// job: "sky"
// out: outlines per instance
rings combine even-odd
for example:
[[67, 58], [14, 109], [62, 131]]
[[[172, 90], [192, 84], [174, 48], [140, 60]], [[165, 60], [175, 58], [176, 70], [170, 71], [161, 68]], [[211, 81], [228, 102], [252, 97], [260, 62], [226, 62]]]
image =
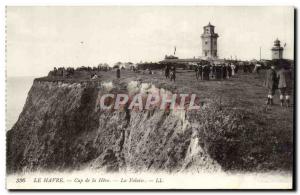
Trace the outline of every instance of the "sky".
[[203, 32], [203, 26], [207, 25], [209, 22], [215, 26], [215, 32], [219, 34], [218, 43], [218, 54], [220, 58], [236, 58], [244, 60], [259, 59], [259, 51], [261, 46], [261, 57], [266, 60], [271, 58], [271, 48], [275, 39], [278, 38], [282, 44], [287, 43], [283, 53], [284, 58], [293, 59], [294, 47], [294, 12], [293, 7], [233, 7], [173, 6], [166, 7], [162, 6], [127, 7], [113, 6], [70, 7], [66, 6], [57, 7], [53, 6], [43, 7], [12, 7], [8, 6], [6, 12], [6, 64], [7, 76], [44, 76], [55, 67], [66, 66], [64, 67], [95, 66], [105, 62], [111, 65], [119, 61], [124, 62], [157, 62], [163, 59], [165, 55], [173, 54], [175, 45], [177, 49], [176, 54], [179, 58], [189, 58], [202, 56], [201, 41], [200, 37]]

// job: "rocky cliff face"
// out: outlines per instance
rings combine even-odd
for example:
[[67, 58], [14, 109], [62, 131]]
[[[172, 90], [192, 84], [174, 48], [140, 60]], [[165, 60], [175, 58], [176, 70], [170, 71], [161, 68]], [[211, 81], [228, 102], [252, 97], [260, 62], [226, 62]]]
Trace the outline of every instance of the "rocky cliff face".
[[23, 110], [16, 124], [7, 134], [7, 166], [9, 172], [46, 169], [79, 169], [87, 167], [114, 171], [121, 170], [158, 170], [179, 171], [187, 168], [194, 164], [203, 166], [207, 169], [218, 169], [219, 167], [199, 145], [195, 132], [186, 119], [184, 113], [179, 114], [161, 110], [145, 111], [134, 111], [126, 112], [121, 110], [105, 111], [97, 109], [97, 99], [99, 94], [109, 92], [127, 93], [130, 87], [123, 83], [107, 85], [96, 82], [87, 82], [70, 84], [59, 82], [44, 82], [35, 81], [30, 91]]
[[23, 110], [17, 122], [7, 134], [7, 169], [8, 173], [23, 171], [50, 170], [98, 169], [106, 171], [166, 171], [170, 172], [189, 171], [209, 171], [252, 168], [259, 164], [257, 153], [265, 153], [251, 150], [257, 143], [249, 142], [247, 146], [245, 140], [262, 130], [252, 126], [253, 118], [247, 119], [243, 117], [241, 112], [231, 112], [222, 110], [212, 102], [205, 103], [201, 111], [179, 112], [167, 112], [163, 110], [141, 111], [130, 111], [118, 110], [104, 111], [97, 108], [97, 101], [99, 94], [110, 93], [131, 93], [132, 89], [140, 91], [146, 86], [136, 82], [133, 87], [126, 83], [108, 83], [92, 82], [72, 83], [35, 81], [29, 93]]

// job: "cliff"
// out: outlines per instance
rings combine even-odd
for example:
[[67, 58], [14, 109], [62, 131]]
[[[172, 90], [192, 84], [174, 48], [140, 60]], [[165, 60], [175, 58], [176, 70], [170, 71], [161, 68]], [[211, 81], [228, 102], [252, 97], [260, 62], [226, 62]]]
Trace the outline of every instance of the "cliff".
[[[256, 113], [250, 113], [245, 109], [234, 107], [226, 110], [216, 99], [206, 100], [199, 111], [166, 111], [157, 109], [140, 111], [115, 110], [105, 111], [98, 109], [97, 101], [99, 94], [110, 93], [131, 93], [132, 87], [128, 81], [96, 81], [72, 82], [35, 80], [30, 90], [24, 107], [16, 124], [7, 133], [7, 173], [25, 171], [48, 170], [98, 169], [105, 171], [166, 171], [170, 172], [189, 171], [195, 172], [225, 170], [261, 170], [290, 169], [291, 159], [291, 146], [292, 142], [289, 138], [285, 138], [284, 142], [278, 141], [279, 134], [266, 132], [266, 122]], [[138, 80], [133, 88], [139, 92], [145, 85]], [[289, 158], [284, 162], [276, 160], [282, 157], [277, 155], [282, 152]], [[263, 142], [269, 140], [267, 144]]]

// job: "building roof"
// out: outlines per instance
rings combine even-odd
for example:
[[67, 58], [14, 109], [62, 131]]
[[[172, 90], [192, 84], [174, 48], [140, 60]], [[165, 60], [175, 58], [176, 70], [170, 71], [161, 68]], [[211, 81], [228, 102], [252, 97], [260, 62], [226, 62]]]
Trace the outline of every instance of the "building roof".
[[214, 25], [211, 25], [210, 21], [209, 24], [204, 27], [209, 27], [207, 26], [211, 27], [214, 27]]
[[274, 41], [274, 45], [271, 50], [283, 50], [283, 47], [281, 47], [279, 39], [278, 38]]
[[280, 42], [278, 38], [274, 41], [274, 46], [280, 46]]

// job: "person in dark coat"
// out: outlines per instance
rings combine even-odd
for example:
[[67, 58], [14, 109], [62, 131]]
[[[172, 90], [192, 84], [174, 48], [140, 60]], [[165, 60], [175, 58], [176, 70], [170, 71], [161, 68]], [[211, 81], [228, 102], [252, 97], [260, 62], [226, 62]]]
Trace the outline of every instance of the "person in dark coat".
[[216, 80], [221, 80], [222, 76], [222, 66], [221, 65], [217, 65], [215, 68], [215, 74]]
[[222, 70], [223, 76], [222, 74], [224, 80], [225, 79], [227, 78], [227, 67], [224, 65], [222, 65]]
[[198, 81], [199, 77], [201, 81], [202, 79], [202, 65], [198, 65], [196, 69], [196, 77]]
[[216, 78], [216, 65], [214, 64], [211, 66], [212, 78]]
[[248, 67], [248, 72], [251, 73], [253, 72], [255, 66], [254, 63], [251, 62]]
[[200, 64], [199, 68], [198, 72], [199, 70], [199, 74], [200, 80], [203, 80], [203, 66], [201, 65]]
[[199, 66], [198, 64], [195, 68], [196, 78], [198, 81], [199, 77], [198, 72]]
[[280, 98], [281, 106], [285, 105], [284, 104], [284, 95], [285, 97], [286, 103], [286, 107], [288, 107], [290, 103], [290, 98], [292, 87], [292, 73], [290, 68], [287, 64], [286, 66], [282, 66], [280, 70], [277, 73], [278, 84], [278, 88], [280, 92]]
[[227, 68], [228, 73], [228, 77], [229, 79], [232, 75], [232, 69], [230, 65], [228, 63]]
[[172, 79], [175, 83], [176, 75], [176, 68], [174, 66], [171, 68], [170, 75], [170, 79], [172, 82]]
[[276, 77], [277, 79], [276, 75], [275, 66], [273, 65], [272, 64], [271, 68], [269, 68], [266, 72], [265, 84], [265, 87], [269, 88], [268, 89], [268, 94], [267, 105], [273, 105], [273, 97], [275, 93], [276, 87]]
[[248, 69], [247, 65], [248, 67], [247, 63], [244, 63], [243, 66], [243, 72], [246, 73], [247, 73]]
[[120, 68], [118, 66], [116, 73], [117, 78], [120, 78]]
[[203, 80], [209, 80], [210, 68], [208, 65], [204, 65], [203, 70]]
[[168, 78], [169, 78], [170, 71], [170, 67], [167, 65], [166, 64], [165, 71], [165, 77]]
[[239, 69], [239, 64], [235, 64], [235, 69], [234, 70], [235, 74], [237, 74]]

